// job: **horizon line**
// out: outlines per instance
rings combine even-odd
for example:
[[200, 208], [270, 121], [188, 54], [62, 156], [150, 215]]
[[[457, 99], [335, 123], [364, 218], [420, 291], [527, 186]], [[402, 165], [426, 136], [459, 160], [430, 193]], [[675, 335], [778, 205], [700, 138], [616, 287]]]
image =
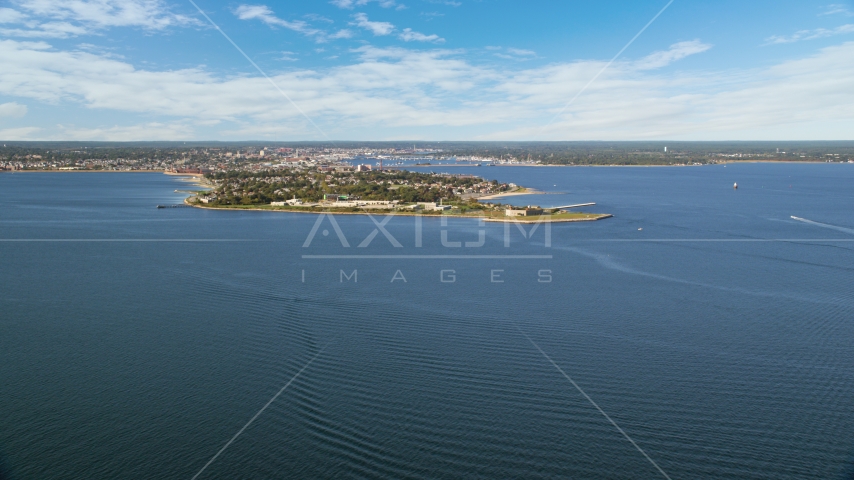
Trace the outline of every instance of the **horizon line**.
[[814, 140], [807, 139], [797, 140], [772, 140], [762, 139], [740, 140], [679, 140], [665, 139], [643, 140], [510, 140], [421, 140], [411, 139], [389, 140], [349, 140], [345, 139], [329, 140], [264, 140], [260, 139], [238, 140], [40, 140], [36, 139], [28, 140], [4, 140], [0, 139], [0, 143], [120, 143], [124, 144], [143, 143], [276, 143], [333, 143], [338, 142], [361, 143], [410, 143], [414, 142], [441, 143], [659, 143], [666, 142], [675, 144], [682, 143], [746, 143], [750, 142], [786, 144], [797, 143], [836, 143], [849, 142], [854, 144], [854, 139]]

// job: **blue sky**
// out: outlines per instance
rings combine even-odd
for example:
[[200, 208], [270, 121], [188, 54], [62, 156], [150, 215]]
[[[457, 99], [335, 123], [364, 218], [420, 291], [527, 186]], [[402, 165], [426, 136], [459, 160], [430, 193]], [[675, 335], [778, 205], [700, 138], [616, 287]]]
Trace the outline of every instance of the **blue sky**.
[[669, 1], [660, 1], [358, 0], [291, 2], [194, 1], [269, 78], [270, 82], [186, 0], [7, 0], [0, 7], [0, 140], [322, 140], [327, 138], [357, 140], [625, 140], [854, 139], [854, 1], [721, 1], [676, 0], [610, 65], [610, 61]]

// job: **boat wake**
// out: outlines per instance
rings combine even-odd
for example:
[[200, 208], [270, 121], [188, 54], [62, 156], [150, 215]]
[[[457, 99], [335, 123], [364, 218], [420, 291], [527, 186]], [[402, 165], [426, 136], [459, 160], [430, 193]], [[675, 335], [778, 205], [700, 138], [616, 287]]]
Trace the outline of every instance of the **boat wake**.
[[854, 234], [854, 229], [832, 225], [818, 222], [794, 216], [791, 216], [792, 219], [801, 222], [817, 226], [834, 230], [850, 234]]

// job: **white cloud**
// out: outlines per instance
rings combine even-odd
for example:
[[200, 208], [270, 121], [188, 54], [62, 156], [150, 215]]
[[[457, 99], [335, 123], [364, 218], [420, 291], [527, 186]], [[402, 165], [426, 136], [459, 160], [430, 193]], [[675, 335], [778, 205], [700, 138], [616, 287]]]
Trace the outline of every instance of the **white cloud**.
[[[0, 63], [9, 67], [0, 70], [0, 95], [11, 94], [49, 104], [71, 104], [85, 109], [114, 111], [179, 118], [263, 122], [300, 121], [301, 115], [262, 77], [221, 78], [200, 69], [161, 71], [140, 70], [123, 61], [80, 51], [54, 51], [46, 44], [0, 40]], [[354, 51], [361, 58], [357, 64], [334, 68], [324, 72], [302, 70], [272, 77], [309, 115], [336, 118], [335, 124], [351, 122], [393, 123], [404, 118], [407, 124], [425, 125], [440, 121], [445, 111], [437, 106], [440, 101], [453, 101], [453, 96], [474, 87], [474, 78], [484, 73], [461, 60], [450, 58], [452, 51], [412, 52], [402, 49], [383, 50], [366, 47]], [[434, 98], [425, 95], [426, 88], [433, 92]]]
[[115, 53], [116, 48], [108, 46], [101, 45], [97, 45], [90, 43], [84, 43], [86, 42], [75, 45], [77, 50], [85, 51], [91, 53], [100, 55], [106, 58], [112, 58], [123, 59], [126, 57], [121, 54]]
[[19, 28], [13, 29], [0, 28], [0, 34], [13, 37], [34, 38], [66, 38], [72, 36], [84, 35], [90, 32], [87, 29], [67, 22], [48, 22], [36, 25], [32, 28], [24, 29]]
[[850, 11], [847, 5], [841, 4], [831, 4], [824, 7], [824, 11], [818, 15], [820, 16], [839, 15], [848, 16], [854, 16], [854, 12]]
[[378, 22], [369, 20], [366, 14], [362, 13], [358, 13], [352, 16], [355, 21], [353, 24], [359, 27], [372, 32], [376, 36], [383, 36], [391, 34], [395, 29], [394, 25], [388, 22]]
[[829, 37], [850, 33], [854, 33], [854, 24], [846, 24], [833, 29], [826, 29], [822, 28], [811, 30], [802, 30], [788, 36], [779, 36], [777, 35], [766, 38], [766, 45], [783, 44]]
[[27, 20], [28, 16], [20, 12], [10, 8], [2, 7], [0, 10], [0, 23], [21, 23]]
[[314, 38], [319, 44], [331, 40], [353, 37], [351, 32], [347, 29], [343, 29], [333, 33], [327, 33], [324, 31], [313, 27], [309, 24], [301, 20], [288, 21], [275, 16], [274, 12], [268, 7], [264, 5], [250, 5], [242, 4], [232, 11], [240, 20], [258, 20], [272, 27], [282, 27], [302, 34]]
[[31, 136], [42, 129], [38, 127], [19, 127], [15, 128], [5, 129], [0, 130], [0, 140], [7, 140], [11, 141], [20, 140], [28, 140], [34, 138]]
[[3, 35], [34, 38], [62, 38], [97, 33], [101, 30], [112, 27], [138, 27], [150, 30], [162, 30], [175, 25], [199, 25], [198, 21], [191, 17], [174, 13], [162, 0], [12, 0], [18, 9], [0, 8], [0, 23], [18, 24], [18, 28], [5, 28], [0, 30]]
[[241, 20], [248, 20], [257, 19], [270, 26], [278, 26], [310, 36], [320, 35], [322, 31], [312, 28], [308, 23], [299, 20], [293, 21], [289, 21], [281, 19], [275, 16], [270, 8], [264, 5], [244, 5], [239, 6], [234, 10], [234, 14]]
[[190, 17], [173, 13], [167, 4], [161, 0], [14, 0], [18, 7], [32, 15], [63, 21], [72, 21], [97, 28], [134, 26], [157, 30], [176, 25], [195, 24], [196, 20]]
[[180, 123], [174, 123], [168, 124], [151, 122], [145, 124], [121, 126], [87, 128], [70, 125], [57, 125], [53, 131], [47, 134], [35, 135], [39, 132], [44, 132], [45, 129], [38, 127], [20, 127], [0, 130], [0, 141], [7, 140], [65, 140], [88, 141], [137, 141], [160, 140], [184, 140], [193, 136], [194, 132], [193, 127]]
[[440, 4], [449, 6], [458, 7], [462, 5], [462, 3], [454, 0], [425, 0], [431, 3], [436, 4]]
[[514, 48], [507, 48], [507, 50], [510, 54], [520, 56], [536, 56], [536, 52], [529, 50]]
[[[569, 109], [552, 125], [543, 130], [543, 124], [493, 133], [483, 138], [595, 139], [670, 138], [707, 139], [781, 139], [792, 138], [851, 139], [854, 126], [854, 112], [849, 108], [854, 102], [854, 65], [843, 60], [854, 55], [854, 42], [827, 48], [812, 56], [799, 60], [786, 62], [765, 70], [709, 72], [693, 75], [648, 75], [629, 63], [616, 64], [607, 72]], [[553, 115], [601, 68], [601, 64], [578, 63], [573, 69], [566, 66], [555, 67], [550, 76], [535, 72], [519, 75], [508, 83], [507, 93], [515, 102], [524, 101], [542, 105]], [[559, 88], [565, 81], [569, 88]]]
[[286, 137], [295, 138], [303, 138], [310, 137], [317, 134], [316, 130], [309, 123], [299, 124], [283, 124], [279, 122], [273, 122], [262, 124], [247, 124], [239, 125], [235, 128], [224, 129], [221, 133], [227, 138], [242, 138], [261, 139], [268, 138], [273, 139]]
[[406, 8], [405, 5], [397, 4], [395, 0], [331, 0], [330, 3], [340, 8], [353, 10], [357, 6], [363, 6], [373, 1], [377, 1], [378, 5], [384, 8], [391, 8], [393, 7], [398, 10]]
[[328, 36], [329, 39], [342, 39], [351, 38], [353, 35], [352, 31], [348, 29], [342, 29]]
[[425, 42], [440, 43], [444, 43], [446, 40], [434, 34], [428, 35], [417, 32], [412, 31], [410, 28], [406, 28], [399, 36], [400, 39], [407, 42], [414, 41]]
[[509, 47], [506, 50], [507, 53], [498, 53], [504, 48], [495, 46], [487, 46], [485, 49], [495, 51], [497, 52], [492, 54], [496, 57], [509, 60], [520, 61], [525, 61], [536, 58], [537, 54], [534, 51]]
[[418, 15], [425, 17], [426, 21], [431, 21], [435, 19], [436, 18], [444, 16], [445, 14], [437, 12], [422, 12]]
[[173, 123], [169, 124], [154, 122], [144, 124], [125, 126], [100, 127], [92, 128], [59, 125], [57, 131], [51, 136], [56, 139], [83, 141], [135, 141], [158, 140], [183, 140], [193, 137], [194, 131], [192, 127], [181, 123]]
[[647, 70], [661, 68], [671, 64], [688, 56], [704, 52], [712, 48], [712, 45], [703, 43], [698, 40], [681, 42], [671, 45], [668, 50], [655, 52], [636, 62], [636, 68], [643, 70]]
[[[356, 57], [352, 63], [324, 69], [290, 71], [270, 77], [333, 138], [377, 138], [403, 135], [404, 130], [428, 137], [556, 140], [674, 138], [699, 139], [800, 138], [854, 139], [854, 63], [854, 42], [822, 49], [807, 57], [760, 69], [669, 73], [646, 68], [661, 61], [656, 53], [637, 61], [616, 61], [581, 97], [548, 128], [542, 128], [606, 64], [606, 60], [557, 63], [525, 69], [480, 66], [466, 60], [463, 52], [442, 49], [418, 50], [365, 46], [351, 51]], [[157, 123], [144, 123], [135, 127], [59, 128], [48, 125], [15, 135], [44, 138], [109, 139], [192, 138], [201, 121], [221, 124], [205, 126], [206, 131], [223, 138], [253, 138], [252, 131], [275, 138], [320, 138], [303, 117], [261, 76], [227, 77], [200, 68], [179, 70], [143, 70], [123, 60], [89, 52], [56, 50], [46, 43], [1, 40], [0, 45], [0, 95], [84, 110], [88, 119], [100, 112], [120, 112], [129, 119], [157, 117]], [[679, 55], [670, 54], [666, 59], [673, 62]], [[684, 53], [691, 49], [670, 49]]]
[[304, 17], [309, 19], [311, 20], [323, 22], [328, 23], [334, 23], [334, 21], [333, 20], [318, 14], [305, 14]]
[[0, 104], [0, 117], [21, 117], [25, 116], [28, 110], [26, 105], [22, 105], [14, 102]]

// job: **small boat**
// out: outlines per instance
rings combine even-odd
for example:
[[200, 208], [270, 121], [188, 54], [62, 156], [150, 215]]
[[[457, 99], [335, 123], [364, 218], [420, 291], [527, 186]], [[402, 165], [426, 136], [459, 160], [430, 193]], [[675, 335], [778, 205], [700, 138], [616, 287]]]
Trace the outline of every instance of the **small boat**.
[[735, 183], [733, 188], [736, 189], [738, 189], [738, 185], [739, 184]]

